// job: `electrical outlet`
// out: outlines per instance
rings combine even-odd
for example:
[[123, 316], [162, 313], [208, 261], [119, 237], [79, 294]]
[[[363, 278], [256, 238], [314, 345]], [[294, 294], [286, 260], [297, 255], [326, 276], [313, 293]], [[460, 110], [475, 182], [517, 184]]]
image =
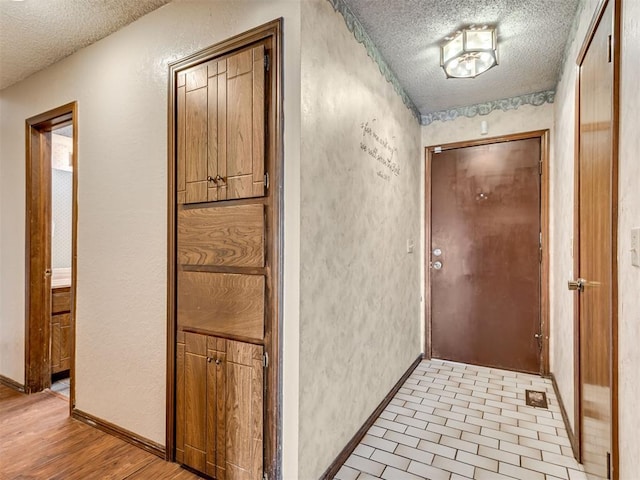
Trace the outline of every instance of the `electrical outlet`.
[[632, 265], [635, 266], [640, 267], [640, 227], [636, 227], [631, 230], [631, 255]]

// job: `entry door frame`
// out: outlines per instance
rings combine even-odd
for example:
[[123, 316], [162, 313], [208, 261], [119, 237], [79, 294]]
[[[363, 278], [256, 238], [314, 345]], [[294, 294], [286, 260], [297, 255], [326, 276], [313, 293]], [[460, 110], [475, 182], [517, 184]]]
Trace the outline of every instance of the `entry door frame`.
[[542, 340], [541, 361], [541, 375], [549, 375], [549, 219], [549, 129], [527, 132], [439, 145], [425, 147], [425, 244], [424, 248], [425, 308], [425, 358], [432, 358], [431, 317], [431, 270], [430, 266], [431, 250], [431, 168], [433, 155], [448, 150], [508, 142], [536, 138], [540, 139], [541, 162], [540, 205], [541, 249], [540, 277], [541, 281], [540, 290], [540, 317]]
[[176, 247], [176, 175], [177, 155], [176, 114], [177, 110], [176, 89], [178, 72], [212, 59], [235, 51], [262, 40], [271, 39], [272, 49], [270, 53], [269, 70], [264, 83], [272, 81], [268, 100], [267, 133], [266, 168], [270, 175], [268, 188], [270, 192], [268, 226], [266, 233], [266, 248], [271, 258], [271, 289], [266, 290], [264, 351], [267, 355], [268, 365], [264, 372], [265, 383], [264, 406], [264, 473], [270, 478], [279, 478], [281, 462], [282, 390], [281, 352], [283, 263], [283, 172], [282, 55], [282, 17], [223, 41], [169, 65], [168, 152], [168, 210], [167, 229], [168, 236], [167, 293], [167, 350], [166, 417], [165, 460], [175, 461], [176, 381], [177, 288]]
[[[611, 211], [612, 229], [611, 233], [612, 247], [611, 283], [612, 287], [611, 310], [611, 363], [610, 367], [611, 383], [611, 407], [612, 411], [611, 428], [611, 470], [613, 480], [619, 479], [618, 404], [618, 267], [617, 263], [618, 251], [618, 161], [619, 139], [619, 116], [621, 45], [621, 30], [622, 0], [600, 0], [591, 21], [576, 60], [574, 164], [574, 209], [573, 266], [574, 278], [578, 278], [580, 266], [579, 248], [580, 216], [579, 180], [580, 176], [580, 69], [604, 13], [610, 1], [613, 5], [613, 27], [612, 54], [613, 70], [612, 123], [611, 127], [612, 135], [612, 192]], [[572, 448], [576, 458], [580, 463], [582, 459], [582, 422], [583, 418], [581, 392], [580, 351], [580, 296], [575, 294], [574, 299], [574, 417], [574, 430]]]
[[51, 130], [68, 125], [73, 126], [72, 179], [72, 234], [71, 299], [70, 309], [71, 323], [70, 400], [69, 407], [71, 415], [75, 401], [75, 315], [77, 248], [77, 152], [78, 127], [77, 102], [72, 102], [27, 119], [25, 123], [26, 155], [25, 266], [25, 393], [36, 393], [51, 386], [50, 356], [51, 288], [51, 204], [52, 153]]

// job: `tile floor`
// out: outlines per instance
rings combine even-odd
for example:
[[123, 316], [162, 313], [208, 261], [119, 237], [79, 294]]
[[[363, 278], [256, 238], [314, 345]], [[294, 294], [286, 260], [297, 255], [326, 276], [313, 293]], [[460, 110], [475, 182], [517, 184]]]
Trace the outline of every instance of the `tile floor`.
[[[582, 468], [574, 459], [551, 381], [538, 376], [436, 360], [422, 361], [336, 475], [335, 480], [363, 480], [372, 479], [403, 480], [407, 479], [454, 480], [470, 479], [481, 480], [587, 480]], [[529, 407], [525, 404], [526, 389], [546, 392], [549, 409]]]
[[52, 383], [50, 389], [54, 392], [56, 392], [66, 397], [70, 397], [70, 378], [65, 378], [59, 379]]

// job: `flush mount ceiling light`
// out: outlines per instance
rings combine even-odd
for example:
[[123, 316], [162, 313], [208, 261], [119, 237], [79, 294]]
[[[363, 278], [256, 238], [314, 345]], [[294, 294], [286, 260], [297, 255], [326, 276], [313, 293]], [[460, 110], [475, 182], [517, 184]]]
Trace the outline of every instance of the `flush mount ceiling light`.
[[497, 64], [497, 40], [496, 29], [492, 27], [479, 27], [472, 26], [459, 31], [447, 38], [447, 42], [441, 46], [441, 65], [448, 78], [473, 78], [485, 72]]

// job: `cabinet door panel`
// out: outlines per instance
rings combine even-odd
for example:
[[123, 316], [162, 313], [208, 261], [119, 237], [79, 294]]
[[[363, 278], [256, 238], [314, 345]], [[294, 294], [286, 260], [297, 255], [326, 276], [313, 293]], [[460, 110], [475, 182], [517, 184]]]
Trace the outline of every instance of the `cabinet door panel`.
[[265, 58], [264, 45], [253, 48], [253, 92], [252, 90], [253, 126], [252, 130], [253, 136], [252, 142], [253, 172], [253, 196], [264, 196], [265, 150], [265, 82], [264, 59]]
[[256, 205], [231, 206], [220, 208], [197, 208], [180, 210], [178, 214], [178, 263], [182, 265], [232, 266], [243, 267], [264, 267], [264, 242], [265, 230], [263, 205]]
[[[208, 176], [211, 178], [217, 178], [219, 174], [218, 163], [218, 96], [218, 77], [214, 76], [208, 79]], [[218, 185], [214, 182], [209, 182], [208, 187], [208, 201], [218, 201]], [[212, 64], [216, 66], [215, 70], [217, 71], [217, 62]]]
[[227, 378], [226, 413], [227, 433], [226, 437], [227, 467], [227, 475], [229, 480], [245, 479], [250, 480], [258, 480], [262, 478], [263, 460], [263, 370], [262, 360], [263, 347], [256, 345], [232, 341], [227, 341]]
[[[186, 188], [186, 180], [185, 176], [186, 162], [186, 126], [185, 122], [186, 114], [186, 88], [184, 85], [177, 88], [176, 105], [177, 103], [176, 122], [176, 158], [177, 162], [176, 183], [176, 190], [178, 193], [178, 204], [184, 203], [184, 196]], [[185, 76], [182, 72], [178, 77], [179, 83], [185, 81]]]
[[71, 315], [69, 313], [59, 315], [60, 321], [60, 371], [70, 370], [71, 339]]
[[184, 463], [202, 472], [206, 472], [206, 454], [207, 394], [206, 384], [207, 374], [206, 336], [188, 333], [185, 336], [184, 375], [184, 407], [185, 413], [184, 448]]
[[51, 373], [57, 373], [63, 370], [60, 368], [61, 350], [61, 334], [60, 315], [55, 315], [51, 317], [50, 333], [51, 337], [50, 363], [51, 367]]
[[264, 335], [264, 311], [265, 277], [260, 275], [226, 274], [190, 271], [181, 271], [178, 275], [178, 323], [181, 328], [198, 328], [219, 335], [234, 335], [258, 340], [262, 340]]
[[[184, 373], [185, 365], [185, 346], [183, 342], [178, 342], [176, 345], [176, 429], [175, 439], [176, 443], [176, 461], [179, 463], [184, 463], [184, 450], [185, 420], [185, 377]], [[184, 337], [184, 333], [179, 332], [180, 336]]]
[[[186, 203], [207, 201], [208, 152], [208, 111], [207, 104], [208, 100], [206, 82], [205, 87], [191, 91], [187, 91], [185, 101], [185, 161]], [[194, 183], [198, 184], [189, 188]]]
[[[226, 385], [225, 370], [226, 356], [224, 349], [220, 350], [210, 343], [214, 348], [208, 350], [208, 357], [213, 360], [208, 363], [207, 393], [208, 397], [207, 418], [207, 474], [219, 480], [225, 480], [226, 474], [224, 442], [226, 429], [225, 424], [225, 397]], [[220, 344], [224, 347], [224, 339]], [[216, 337], [209, 337], [210, 341]]]
[[227, 83], [227, 113], [228, 129], [227, 174], [229, 178], [239, 175], [251, 174], [253, 165], [252, 158], [252, 102], [253, 80], [250, 72], [237, 77], [229, 79]]

